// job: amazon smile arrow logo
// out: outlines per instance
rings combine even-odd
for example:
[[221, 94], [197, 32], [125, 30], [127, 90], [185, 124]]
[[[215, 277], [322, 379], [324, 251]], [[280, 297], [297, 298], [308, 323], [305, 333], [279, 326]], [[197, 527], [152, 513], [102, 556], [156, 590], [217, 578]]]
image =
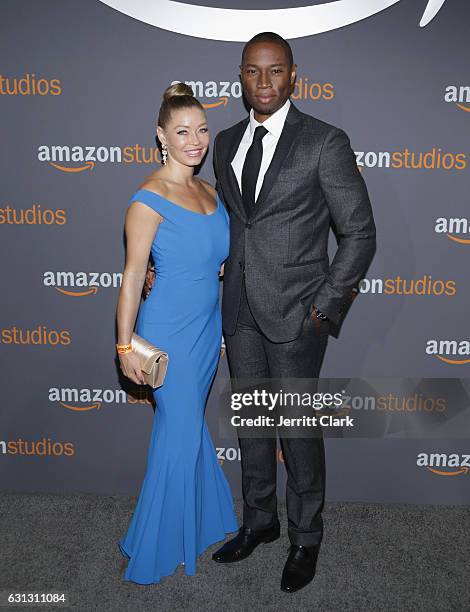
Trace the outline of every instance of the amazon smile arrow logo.
[[437, 358], [446, 363], [456, 365], [462, 365], [470, 363], [470, 359], [459, 360], [447, 358], [440, 355], [436, 355]]
[[[104, 4], [134, 19], [165, 30], [185, 35], [212, 40], [245, 42], [260, 31], [275, 31], [288, 40], [317, 34], [337, 29], [365, 19], [398, 3], [401, 0], [341, 0], [315, 5], [295, 8], [246, 10], [200, 6], [169, 0], [99, 0]], [[426, 26], [436, 15], [446, 0], [429, 0], [419, 23], [420, 27]]]
[[449, 239], [461, 244], [470, 244], [470, 240], [466, 239], [459, 238], [450, 234], [447, 233], [446, 235]]
[[66, 408], [70, 410], [77, 411], [87, 411], [92, 410], [94, 409], [99, 410], [101, 406], [101, 403], [99, 402], [86, 406], [75, 406], [61, 402], [60, 403], [61, 405]]
[[219, 99], [219, 101], [212, 103], [203, 103], [202, 106], [206, 109], [218, 107], [224, 105], [222, 106], [227, 106], [228, 100], [227, 96]]
[[427, 466], [428, 469], [432, 472], [439, 475], [448, 476], [454, 476], [464, 474], [468, 474], [469, 470], [469, 468], [468, 467], [464, 467], [458, 470], [450, 471], [437, 470], [437, 469]]
[[93, 169], [95, 167], [95, 163], [91, 161], [86, 163], [84, 166], [78, 167], [68, 167], [49, 161], [50, 165], [61, 171], [74, 173], [81, 172], [85, 170]]
[[65, 295], [72, 296], [80, 296], [78, 297], [86, 296], [97, 293], [98, 289], [97, 287], [92, 287], [87, 290], [83, 291], [74, 291], [76, 292], [66, 290], [59, 287], [55, 287], [55, 289]]

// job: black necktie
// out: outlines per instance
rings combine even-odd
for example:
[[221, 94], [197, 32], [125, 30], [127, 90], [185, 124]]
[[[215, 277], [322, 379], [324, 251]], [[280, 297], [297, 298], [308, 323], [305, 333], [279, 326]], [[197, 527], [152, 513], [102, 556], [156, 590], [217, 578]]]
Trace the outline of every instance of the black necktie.
[[242, 192], [242, 197], [247, 217], [250, 217], [255, 201], [256, 186], [262, 159], [263, 148], [262, 143], [262, 139], [269, 131], [263, 126], [258, 126], [255, 130], [252, 143], [249, 148], [246, 155], [243, 167], [241, 180]]

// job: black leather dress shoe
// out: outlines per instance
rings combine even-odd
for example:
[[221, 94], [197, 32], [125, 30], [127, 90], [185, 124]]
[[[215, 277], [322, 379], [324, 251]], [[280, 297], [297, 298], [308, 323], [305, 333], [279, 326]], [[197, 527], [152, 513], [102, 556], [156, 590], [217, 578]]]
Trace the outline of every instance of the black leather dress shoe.
[[320, 545], [309, 547], [298, 545], [291, 545], [289, 551], [289, 555], [284, 568], [281, 581], [281, 590], [288, 592], [294, 592], [299, 590], [312, 581], [315, 575], [316, 566]]
[[278, 523], [271, 528], [260, 530], [253, 530], [252, 528], [242, 526], [239, 530], [238, 534], [231, 540], [226, 543], [211, 556], [213, 560], [220, 563], [230, 563], [242, 560], [249, 556], [260, 543], [266, 543], [276, 541], [280, 536], [280, 524]]

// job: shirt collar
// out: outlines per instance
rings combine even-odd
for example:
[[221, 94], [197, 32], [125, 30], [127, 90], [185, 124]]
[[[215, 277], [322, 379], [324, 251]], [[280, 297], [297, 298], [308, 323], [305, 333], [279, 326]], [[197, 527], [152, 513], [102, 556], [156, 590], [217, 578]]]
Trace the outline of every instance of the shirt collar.
[[252, 108], [250, 111], [250, 117], [249, 121], [250, 131], [250, 136], [254, 135], [255, 128], [261, 125], [265, 127], [271, 134], [278, 138], [281, 134], [291, 103], [289, 98], [281, 108], [280, 108], [262, 123], [258, 122], [254, 117], [254, 112]]

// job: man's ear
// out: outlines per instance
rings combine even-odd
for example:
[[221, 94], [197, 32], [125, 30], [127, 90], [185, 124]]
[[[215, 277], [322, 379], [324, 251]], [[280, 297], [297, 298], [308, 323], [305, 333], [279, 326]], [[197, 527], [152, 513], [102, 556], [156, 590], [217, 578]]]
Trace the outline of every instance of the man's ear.
[[297, 71], [297, 65], [295, 64], [293, 64], [291, 71], [291, 83], [292, 85], [295, 83]]

